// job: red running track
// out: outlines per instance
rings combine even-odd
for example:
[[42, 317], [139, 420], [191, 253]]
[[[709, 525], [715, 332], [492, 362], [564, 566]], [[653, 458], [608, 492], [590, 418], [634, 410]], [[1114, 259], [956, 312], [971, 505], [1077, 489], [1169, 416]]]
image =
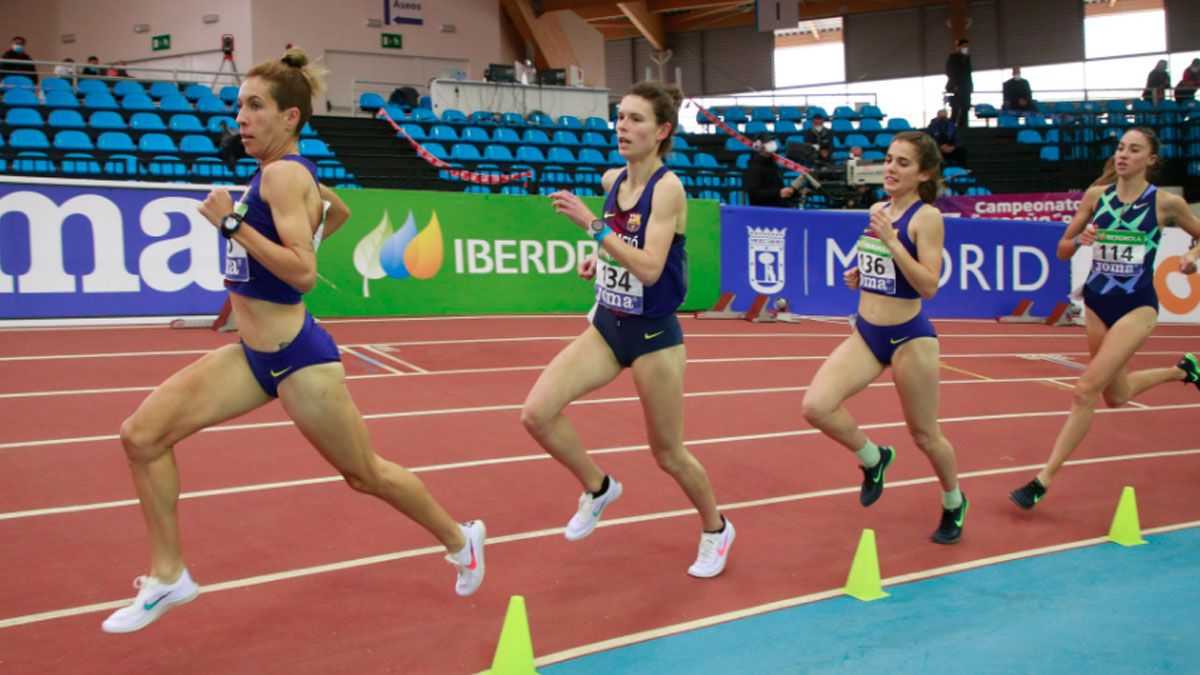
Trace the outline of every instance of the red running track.
[[[1200, 450], [1189, 432], [1200, 404], [1195, 388], [1173, 385], [1148, 392], [1128, 407], [1098, 414], [1091, 434], [1036, 513], [1019, 512], [1005, 496], [1043, 463], [1069, 403], [1071, 382], [1087, 359], [1082, 331], [978, 322], [938, 322], [943, 354], [940, 418], [958, 453], [963, 489], [973, 500], [964, 541], [950, 548], [928, 543], [939, 516], [938, 490], [929, 465], [906, 436], [897, 400], [886, 376], [847, 406], [875, 439], [896, 444], [900, 453], [883, 500], [869, 511], [858, 506], [855, 458], [806, 426], [798, 412], [805, 385], [849, 328], [842, 322], [769, 325], [684, 319], [689, 358], [685, 438], [708, 472], [720, 503], [740, 532], [726, 574], [716, 580], [694, 580], [684, 573], [695, 554], [699, 523], [683, 495], [645, 453], [641, 413], [627, 375], [567, 411], [603, 467], [626, 483], [626, 495], [589, 539], [571, 544], [560, 530], [574, 509], [579, 487], [526, 436], [519, 422], [519, 405], [544, 364], [584, 325], [580, 317], [482, 318], [326, 322], [343, 348], [350, 384], [380, 454], [414, 469], [456, 518], [486, 518], [490, 535], [487, 582], [472, 599], [453, 595], [453, 572], [429, 536], [382, 504], [351, 492], [293, 429], [276, 403], [179, 444], [184, 496], [180, 509], [189, 568], [205, 588], [200, 597], [136, 635], [109, 636], [98, 627], [112, 606], [131, 597], [130, 578], [144, 572], [149, 549], [115, 430], [153, 386], [204, 351], [234, 339], [213, 333], [140, 327], [0, 331], [0, 542], [0, 664], [15, 671], [172, 670], [184, 672], [341, 671], [472, 672], [488, 666], [510, 594], [526, 596], [536, 653], [542, 655], [840, 587], [862, 527], [876, 529], [885, 578], [1104, 535], [1122, 485], [1135, 485], [1145, 528], [1200, 521], [1200, 509], [1189, 496], [1200, 474]], [[1200, 341], [1196, 327], [1161, 326], [1134, 361], [1134, 367], [1169, 364]]]

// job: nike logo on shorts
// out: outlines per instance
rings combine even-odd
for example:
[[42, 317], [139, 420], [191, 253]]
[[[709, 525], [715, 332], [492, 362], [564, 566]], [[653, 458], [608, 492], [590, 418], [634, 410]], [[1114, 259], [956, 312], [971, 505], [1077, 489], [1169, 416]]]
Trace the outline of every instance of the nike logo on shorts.
[[662, 330], [652, 333], [644, 333], [644, 340], [650, 340], [657, 337], [661, 335], [666, 331]]
[[906, 336], [899, 339], [890, 339], [890, 343], [893, 345], [897, 345], [909, 339], [909, 336]]
[[289, 366], [279, 371], [271, 370], [270, 373], [272, 377], [277, 379], [288, 373], [294, 366]]

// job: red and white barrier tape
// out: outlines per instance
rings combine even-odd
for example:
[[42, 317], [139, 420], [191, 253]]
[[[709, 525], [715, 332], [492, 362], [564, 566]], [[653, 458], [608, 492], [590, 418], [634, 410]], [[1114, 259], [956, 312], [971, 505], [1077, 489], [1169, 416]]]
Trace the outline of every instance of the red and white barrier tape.
[[[745, 136], [729, 126], [710, 111], [690, 97], [688, 100], [697, 107], [702, 114], [713, 123], [732, 137], [748, 147], [753, 148], [754, 141]], [[774, 153], [773, 157], [774, 161], [780, 165], [791, 170], [806, 174], [811, 172], [811, 170], [788, 158]]]
[[505, 184], [529, 179], [533, 176], [531, 171], [523, 171], [518, 173], [497, 175], [491, 174], [482, 174], [452, 167], [448, 163], [432, 154], [414, 139], [381, 108], [377, 113], [377, 117], [384, 119], [390, 123], [397, 132], [407, 139], [419, 156], [430, 164], [463, 181], [478, 184]]

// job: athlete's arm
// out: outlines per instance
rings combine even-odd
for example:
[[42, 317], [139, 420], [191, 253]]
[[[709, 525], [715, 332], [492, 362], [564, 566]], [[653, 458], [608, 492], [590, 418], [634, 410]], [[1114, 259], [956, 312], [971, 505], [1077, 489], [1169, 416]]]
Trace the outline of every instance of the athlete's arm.
[[324, 222], [323, 238], [328, 238], [342, 226], [348, 219], [351, 213], [347, 206], [333, 190], [320, 183], [320, 198], [324, 201], [329, 202], [330, 206], [326, 212]]
[[[1174, 194], [1159, 191], [1158, 194], [1162, 204], [1164, 216], [1159, 222], [1175, 224], [1189, 234], [1194, 241], [1200, 240], [1200, 220], [1192, 213], [1184, 199]], [[1190, 274], [1197, 271], [1197, 262], [1200, 257], [1200, 243], [1188, 251], [1181, 257], [1180, 266], [1180, 271], [1185, 274]]]
[[917, 250], [917, 258], [913, 257], [899, 240], [898, 234], [882, 210], [872, 213], [872, 228], [888, 248], [896, 265], [915, 290], [927, 301], [937, 294], [942, 262], [942, 253], [944, 242], [944, 222], [941, 213], [930, 205], [923, 205], [912, 217], [908, 230]]
[[295, 162], [282, 161], [269, 164], [263, 170], [259, 195], [269, 207], [282, 245], [276, 244], [252, 227], [240, 227], [233, 237], [253, 257], [275, 275], [302, 293], [313, 290], [316, 278], [316, 258], [312, 243], [313, 225], [310, 214], [318, 197], [311, 175], [304, 167]]
[[[1094, 214], [1095, 208], [1100, 196], [1108, 186], [1094, 186], [1085, 192], [1076, 211], [1057, 246], [1056, 253], [1060, 260], [1069, 260], [1079, 248], [1090, 245], [1095, 241], [1096, 229], [1088, 226]], [[1075, 242], [1078, 235], [1078, 243]]]

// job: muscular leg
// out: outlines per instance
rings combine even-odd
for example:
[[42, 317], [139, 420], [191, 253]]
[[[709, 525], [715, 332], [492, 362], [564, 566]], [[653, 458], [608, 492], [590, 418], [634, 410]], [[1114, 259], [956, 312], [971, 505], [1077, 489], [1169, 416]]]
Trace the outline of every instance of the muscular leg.
[[642, 355], [632, 365], [634, 381], [642, 404], [650, 449], [660, 468], [673, 477], [700, 514], [705, 531], [718, 531], [723, 525], [707, 475], [700, 463], [685, 448], [683, 442], [683, 378], [686, 362], [684, 345], [680, 345]]
[[184, 569], [180, 548], [176, 506], [179, 495], [179, 480], [173, 450], [176, 443], [201, 429], [238, 416], [271, 400], [253, 377], [240, 345], [228, 345], [210, 353], [172, 376], [147, 397], [131, 417], [121, 425], [121, 440], [128, 459], [150, 540], [152, 552], [151, 576], [167, 583], [175, 582]]
[[941, 433], [938, 423], [939, 387], [939, 344], [936, 339], [920, 338], [902, 346], [893, 357], [893, 374], [908, 428], [915, 444], [928, 456], [944, 492], [951, 492], [958, 484], [954, 449], [949, 442]]
[[[1124, 369], [1129, 360], [1153, 330], [1157, 319], [1154, 308], [1140, 307], [1117, 321], [1111, 328], [1107, 328], [1092, 312], [1087, 315], [1088, 345], [1092, 358], [1075, 385], [1070, 413], [1057, 437], [1047, 464], [1036, 478], [1048, 488], [1052, 480], [1086, 435], [1090, 427], [1097, 401], [1102, 393], [1113, 402], [1125, 403], [1131, 395], [1140, 392], [1130, 380], [1118, 381], [1112, 394], [1107, 391]], [[1152, 378], [1139, 376], [1135, 381], [1140, 386], [1149, 382]]]
[[339, 471], [354, 490], [375, 496], [386, 502], [433, 534], [452, 553], [461, 550], [466, 543], [460, 527], [431, 496], [420, 479], [403, 468], [378, 456], [372, 449], [366, 425], [346, 386], [342, 363], [325, 363], [301, 369], [285, 380], [279, 387], [280, 401], [301, 432], [329, 463]]
[[590, 325], [585, 331], [553, 359], [541, 375], [529, 393], [522, 409], [522, 423], [534, 439], [552, 456], [571, 471], [587, 491], [596, 492], [601, 488], [605, 474], [585, 451], [573, 426], [563, 413], [563, 409], [571, 402], [612, 381], [622, 370], [611, 350], [598, 331]]
[[842, 406], [843, 402], [866, 387], [883, 372], [884, 366], [879, 363], [859, 334], [855, 332], [838, 346], [818, 370], [802, 402], [802, 411], [805, 418], [810, 424], [853, 452], [863, 447], [868, 440], [848, 411]]

